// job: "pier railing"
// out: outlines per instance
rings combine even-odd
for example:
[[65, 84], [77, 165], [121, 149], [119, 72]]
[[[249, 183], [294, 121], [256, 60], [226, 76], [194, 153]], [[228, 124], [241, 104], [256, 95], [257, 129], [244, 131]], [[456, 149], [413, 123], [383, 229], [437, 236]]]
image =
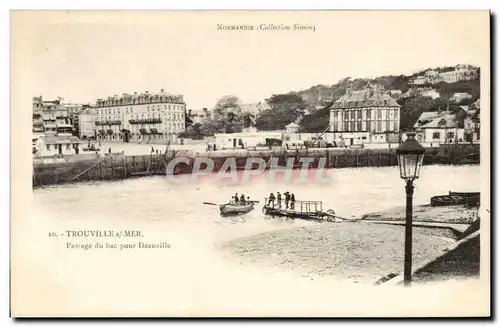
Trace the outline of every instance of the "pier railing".
[[323, 210], [321, 201], [287, 201], [283, 198], [279, 201], [276, 199], [270, 201], [270, 198], [265, 198], [265, 206], [277, 209], [289, 210], [302, 213], [311, 213], [322, 212]]

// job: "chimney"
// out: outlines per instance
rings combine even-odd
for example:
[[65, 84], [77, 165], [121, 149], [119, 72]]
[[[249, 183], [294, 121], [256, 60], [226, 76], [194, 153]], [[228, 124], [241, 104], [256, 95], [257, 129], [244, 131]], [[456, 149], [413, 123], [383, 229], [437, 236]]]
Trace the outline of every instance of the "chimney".
[[137, 92], [134, 92], [134, 95], [137, 95]]
[[203, 111], [206, 112], [209, 110], [207, 108], [203, 108]]
[[190, 118], [192, 110], [193, 109], [189, 109], [188, 111], [188, 115]]
[[164, 89], [162, 87], [161, 92], [164, 92]]
[[147, 89], [145, 92], [147, 95], [149, 93]]

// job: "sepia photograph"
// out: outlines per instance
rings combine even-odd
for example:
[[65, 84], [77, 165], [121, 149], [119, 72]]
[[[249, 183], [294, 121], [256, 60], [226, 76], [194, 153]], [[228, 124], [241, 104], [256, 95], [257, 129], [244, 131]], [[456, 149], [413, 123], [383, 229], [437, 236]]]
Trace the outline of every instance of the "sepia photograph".
[[10, 304], [13, 317], [490, 317], [490, 310], [490, 104], [490, 12], [485, 10], [403, 11], [93, 11], [18, 11], [11, 11], [11, 195]]

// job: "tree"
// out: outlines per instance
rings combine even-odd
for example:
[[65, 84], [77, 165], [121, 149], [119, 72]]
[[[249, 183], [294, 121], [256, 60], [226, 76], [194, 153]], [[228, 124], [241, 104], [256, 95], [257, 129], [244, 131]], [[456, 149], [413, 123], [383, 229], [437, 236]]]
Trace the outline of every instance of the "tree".
[[314, 133], [318, 133], [322, 132], [329, 126], [330, 122], [329, 123], [330, 115], [330, 109], [328, 106], [318, 110], [310, 115], [304, 116], [301, 122], [301, 127], [305, 132]]
[[238, 117], [239, 121], [239, 125], [240, 124], [242, 128], [251, 127], [254, 123], [254, 117], [251, 113], [245, 112]]
[[216, 102], [213, 112], [214, 114], [214, 118], [225, 119], [229, 113], [234, 115], [238, 115], [241, 111], [241, 107], [242, 103], [238, 97], [232, 95], [228, 95], [221, 98]]
[[224, 130], [224, 124], [220, 121], [219, 121], [215, 119], [213, 120], [209, 120], [205, 121], [201, 124], [200, 125], [199, 130], [201, 135], [208, 136], [212, 136], [216, 133], [225, 131]]
[[186, 129], [192, 125], [193, 123], [193, 122], [187, 113], [188, 112], [184, 112], [185, 124]]
[[260, 113], [256, 120], [256, 125], [259, 129], [266, 130], [284, 129], [285, 126], [303, 116], [306, 105], [301, 96], [297, 93], [288, 93], [286, 94], [273, 94], [270, 98], [266, 99], [267, 102], [271, 108], [270, 110], [265, 110]]

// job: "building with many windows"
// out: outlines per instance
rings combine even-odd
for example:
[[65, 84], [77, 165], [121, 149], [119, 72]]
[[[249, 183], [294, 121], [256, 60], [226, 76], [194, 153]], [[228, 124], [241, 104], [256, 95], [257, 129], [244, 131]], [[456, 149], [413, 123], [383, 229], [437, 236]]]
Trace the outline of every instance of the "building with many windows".
[[73, 128], [68, 108], [63, 107], [61, 98], [54, 100], [46, 101], [40, 96], [32, 98], [33, 135], [32, 139], [33, 151], [33, 157], [39, 157], [73, 155], [79, 154], [80, 148], [82, 142], [75, 136], [73, 136]]
[[67, 109], [73, 128], [73, 135], [78, 136], [80, 135], [79, 126], [79, 121], [78, 123], [80, 113], [84, 110], [88, 109], [90, 106], [89, 104], [67, 103], [63, 103], [62, 106]]
[[147, 91], [139, 94], [135, 92], [132, 94], [123, 93], [120, 97], [116, 95], [105, 99], [97, 99], [95, 106], [95, 123], [97, 139], [116, 141], [122, 141], [126, 142], [133, 141], [145, 142], [159, 140], [164, 140], [176, 143], [178, 139], [177, 135], [185, 130], [185, 122], [186, 106], [182, 95], [173, 95], [166, 92], [162, 88], [161, 92], [154, 94]]
[[32, 106], [33, 132], [37, 135], [72, 135], [73, 128], [69, 114], [68, 109], [61, 104], [61, 98], [54, 100], [44, 101], [41, 95], [38, 97], [33, 97]]
[[97, 139], [97, 127], [95, 123], [96, 119], [95, 108], [87, 108], [79, 113], [78, 122], [78, 133], [79, 131], [78, 137], [81, 139]]
[[474, 79], [478, 77], [477, 71], [474, 67], [466, 65], [457, 65], [454, 70], [443, 72], [439, 74], [441, 80], [446, 83], [456, 83], [462, 81]]
[[347, 90], [346, 94], [334, 102], [330, 109], [330, 131], [333, 135], [334, 140], [347, 146], [351, 145], [369, 143], [399, 143], [400, 114], [400, 106], [392, 96], [379, 85], [370, 85], [363, 90], [357, 91]]

